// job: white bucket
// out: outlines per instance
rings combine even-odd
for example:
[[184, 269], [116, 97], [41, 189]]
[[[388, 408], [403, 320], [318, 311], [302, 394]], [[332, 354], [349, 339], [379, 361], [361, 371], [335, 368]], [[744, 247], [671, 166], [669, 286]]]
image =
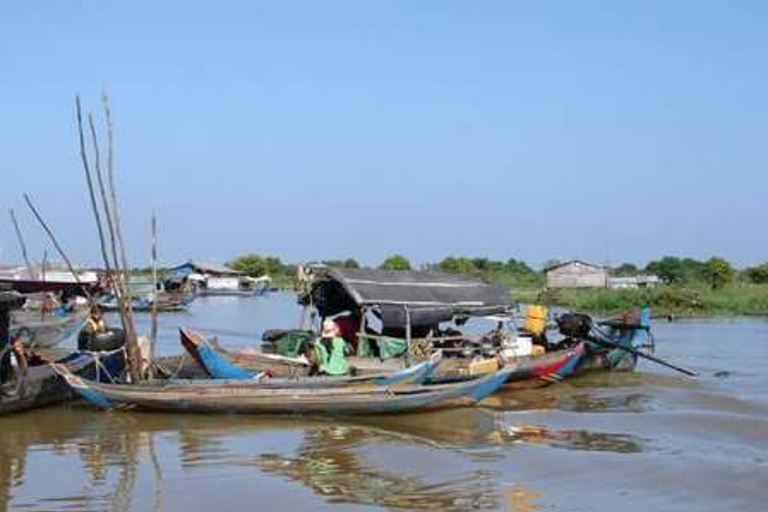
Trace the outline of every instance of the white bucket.
[[505, 358], [511, 358], [529, 356], [532, 354], [533, 350], [532, 338], [529, 336], [517, 336], [516, 338], [505, 342], [502, 348], [502, 356]]

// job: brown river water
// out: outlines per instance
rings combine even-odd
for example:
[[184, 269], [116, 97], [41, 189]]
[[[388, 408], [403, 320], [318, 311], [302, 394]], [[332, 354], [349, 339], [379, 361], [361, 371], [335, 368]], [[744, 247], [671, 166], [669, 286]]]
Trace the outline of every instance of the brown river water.
[[[657, 355], [701, 372], [694, 380], [645, 362], [632, 374], [593, 374], [541, 390], [508, 393], [490, 398], [478, 408], [409, 415], [346, 420], [299, 417], [206, 416], [96, 411], [81, 403], [0, 418], [0, 510], [57, 511], [259, 511], [379, 510], [454, 511], [477, 510], [585, 512], [590, 511], [767, 511], [768, 502], [768, 319], [715, 319], [656, 323]], [[268, 298], [214, 298], [197, 300], [188, 313], [161, 316], [161, 353], [178, 353], [177, 326], [196, 327], [232, 346], [249, 346], [265, 328], [296, 326], [300, 313], [289, 294], [275, 294]]]

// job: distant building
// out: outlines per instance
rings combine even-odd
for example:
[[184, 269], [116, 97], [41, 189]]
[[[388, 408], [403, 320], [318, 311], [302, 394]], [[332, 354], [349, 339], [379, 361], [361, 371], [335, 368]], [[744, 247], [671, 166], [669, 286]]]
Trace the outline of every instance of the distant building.
[[548, 288], [606, 288], [608, 285], [608, 273], [605, 267], [578, 260], [573, 260], [549, 267], [545, 269], [546, 280]]
[[654, 275], [636, 275], [638, 276], [620, 277], [613, 277], [609, 278], [608, 285], [610, 289], [627, 289], [652, 288], [661, 284], [661, 281], [659, 277]]
[[204, 295], [254, 295], [271, 288], [271, 279], [267, 276], [262, 276], [258, 278], [250, 278], [243, 273], [225, 266], [205, 263], [197, 263], [191, 260], [170, 269], [170, 279], [186, 278], [194, 284], [199, 294]]

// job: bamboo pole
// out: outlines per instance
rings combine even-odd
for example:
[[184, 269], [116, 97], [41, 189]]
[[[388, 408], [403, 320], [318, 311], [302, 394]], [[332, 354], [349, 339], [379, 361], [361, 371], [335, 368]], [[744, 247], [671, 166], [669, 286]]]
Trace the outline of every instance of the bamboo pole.
[[[135, 343], [130, 341], [137, 337], [132, 316], [132, 295], [126, 273], [121, 270], [120, 262], [118, 258], [115, 234], [114, 215], [115, 205], [111, 204], [106, 191], [101, 163], [101, 154], [93, 116], [89, 112], [88, 120], [94, 153], [94, 165], [104, 216], [108, 229], [110, 250], [114, 272], [112, 274], [112, 284], [117, 300], [122, 323], [127, 335], [130, 344]], [[135, 354], [131, 355], [132, 365], [140, 365], [138, 357], [138, 347]], [[137, 366], [136, 373], [140, 373]]]
[[41, 226], [48, 236], [57, 251], [67, 266], [69, 270], [73, 275], [76, 282], [86, 295], [90, 303], [93, 299], [93, 298], [90, 292], [83, 284], [69, 259], [64, 251], [50, 228], [43, 219], [41, 215], [34, 205], [28, 194], [24, 193], [23, 196], [26, 203]]
[[[110, 195], [112, 216], [112, 220], [114, 227], [116, 245], [116, 250], [120, 257], [120, 262], [122, 269], [121, 273], [123, 283], [128, 283], [128, 270], [129, 268], [122, 233], [122, 228], [119, 211], [119, 205], [114, 176], [114, 128], [111, 116], [111, 110], [109, 100], [108, 92], [105, 87], [102, 92], [102, 100], [107, 128], [107, 168], [108, 186]], [[134, 343], [137, 337], [133, 328], [133, 311], [129, 307], [126, 312], [128, 320], [132, 327]]]
[[82, 116], [82, 110], [79, 95], [76, 95], [76, 110], [80, 150], [81, 158], [85, 174], [92, 210], [96, 224], [98, 233], [102, 258], [108, 275], [110, 274], [111, 270], [109, 259], [107, 255], [105, 239], [101, 221], [101, 217], [95, 197], [91, 172], [86, 150]]
[[23, 259], [27, 267], [30, 279], [34, 279], [33, 272], [33, 268], [28, 257], [28, 254], [25, 242], [22, 234], [13, 208], [10, 208], [10, 216], [16, 232], [18, 243], [19, 243]]
[[127, 261], [125, 249], [122, 236], [122, 231], [121, 222], [119, 214], [119, 206], [114, 177], [114, 133], [108, 93], [105, 88], [102, 94], [103, 105], [107, 127], [108, 147], [107, 172], [109, 184], [109, 188], [113, 210], [113, 219], [115, 227], [115, 232], [117, 244], [120, 251], [121, 263], [125, 277], [129, 267]]
[[[127, 284], [127, 270], [124, 266], [121, 272], [118, 267], [113, 274], [107, 252], [104, 231], [94, 189], [92, 175], [85, 147], [82, 112], [79, 95], [76, 100], [78, 128], [81, 156], [85, 172], [91, 204], [98, 230], [101, 251], [107, 272], [111, 278], [112, 286], [118, 301], [122, 324], [126, 335], [126, 345], [129, 371], [131, 378], [134, 382], [141, 380], [141, 359], [132, 311], [131, 299]], [[100, 154], [98, 140], [92, 118], [89, 114], [90, 124], [95, 156], [97, 163], [97, 178], [101, 184], [102, 198], [106, 220], [110, 225], [110, 229], [114, 231], [117, 244], [113, 244], [112, 249], [113, 254], [117, 255], [117, 249], [115, 245], [119, 244], [124, 256], [124, 250], [119, 232], [119, 225], [116, 221], [117, 215], [117, 204], [114, 200], [110, 207], [103, 184], [103, 177], [101, 173]], [[112, 138], [110, 125], [109, 130], [109, 166], [112, 161]], [[115, 197], [114, 191], [111, 191], [113, 200]]]

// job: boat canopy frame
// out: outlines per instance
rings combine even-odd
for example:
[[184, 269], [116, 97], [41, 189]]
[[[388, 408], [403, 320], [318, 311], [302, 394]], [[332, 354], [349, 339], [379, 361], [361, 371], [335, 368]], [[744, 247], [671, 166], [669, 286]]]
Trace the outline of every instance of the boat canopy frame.
[[[413, 329], [430, 327], [462, 317], [486, 317], [490, 315], [510, 315], [515, 306], [507, 289], [499, 285], [488, 284], [473, 278], [461, 275], [416, 271], [397, 271], [366, 269], [342, 269], [323, 266], [313, 266], [302, 270], [309, 277], [308, 286], [300, 296], [299, 302], [306, 306], [313, 306], [324, 319], [346, 311], [356, 312], [361, 320], [369, 310], [381, 320], [383, 328], [402, 330], [407, 345], [406, 358], [407, 363], [412, 353]], [[363, 331], [363, 323], [361, 322], [360, 338], [377, 338]]]

